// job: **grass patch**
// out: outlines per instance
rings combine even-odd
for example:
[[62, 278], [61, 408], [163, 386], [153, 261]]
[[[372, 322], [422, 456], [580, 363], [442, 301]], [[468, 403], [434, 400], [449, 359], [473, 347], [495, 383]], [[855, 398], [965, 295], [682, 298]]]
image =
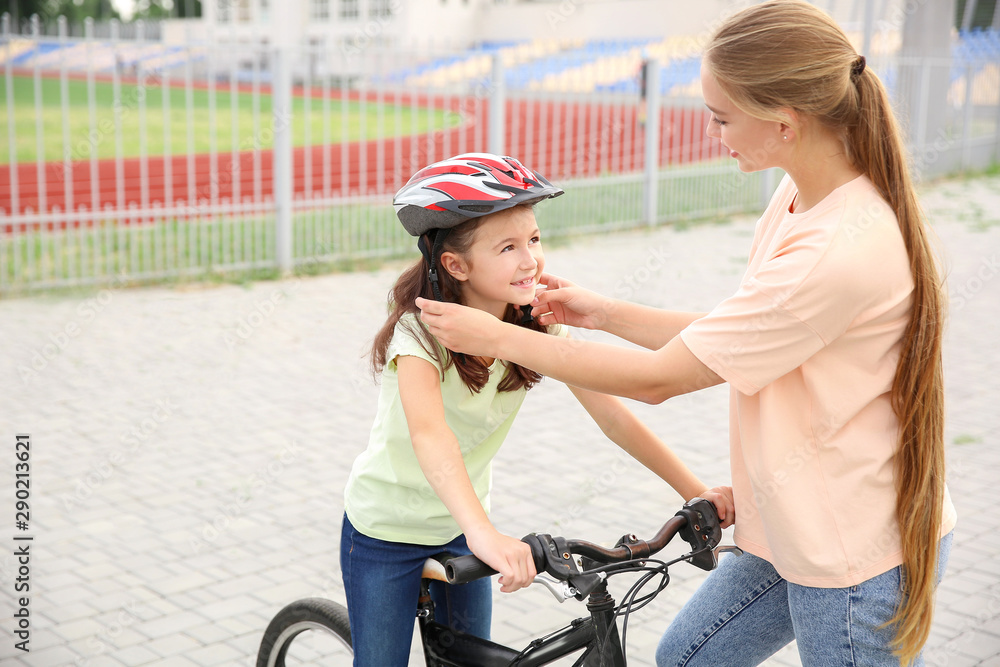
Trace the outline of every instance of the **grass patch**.
[[[273, 145], [271, 96], [259, 94], [255, 113], [253, 93], [238, 92], [234, 98], [225, 84], [216, 89], [214, 126], [210, 114], [210, 95], [208, 90], [192, 90], [191, 117], [189, 121], [186, 90], [168, 87], [166, 110], [163, 87], [157, 82], [141, 87], [132, 82], [120, 85], [119, 110], [123, 157], [140, 156], [140, 105], [145, 101], [147, 156], [164, 155], [169, 144], [170, 154], [209, 153], [214, 135], [216, 151], [247, 150], [257, 145], [266, 149]], [[38, 161], [37, 118], [42, 124], [42, 161], [62, 161], [67, 150], [73, 160], [116, 157], [116, 119], [113, 85], [108, 82], [94, 82], [95, 120], [91, 125], [87, 81], [68, 80], [68, 144], [64, 142], [61, 81], [51, 78], [41, 78], [41, 112], [36, 114], [35, 89], [33, 77], [13, 76], [13, 119], [8, 110], [6, 86], [0, 87], [0, 130], [6, 138], [8, 125], [13, 120], [18, 163]], [[328, 100], [329, 115], [324, 114], [324, 99], [309, 99], [309, 123], [305, 122], [306, 98], [294, 97], [293, 103], [292, 145], [304, 146], [308, 126], [311, 146], [324, 143], [324, 128], [333, 143], [420, 134], [458, 126], [459, 117], [441, 110], [390, 104], [380, 105], [335, 99]], [[9, 150], [0, 151], [0, 164], [10, 163]], [[189, 135], [194, 149], [189, 150]]]

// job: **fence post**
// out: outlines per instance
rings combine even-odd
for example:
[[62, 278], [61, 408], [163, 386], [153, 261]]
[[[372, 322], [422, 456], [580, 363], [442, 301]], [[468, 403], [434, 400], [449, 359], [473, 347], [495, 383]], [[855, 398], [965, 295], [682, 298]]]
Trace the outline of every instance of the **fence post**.
[[[996, 106], [996, 112], [994, 115], [994, 133], [995, 139], [993, 161], [1000, 161], [1000, 99]], [[1000, 11], [996, 13], [1000, 16]]]
[[492, 78], [489, 105], [489, 125], [488, 148], [489, 152], [498, 155], [505, 154], [504, 137], [506, 128], [505, 111], [506, 98], [505, 91], [505, 74], [501, 54], [498, 50], [492, 57]]
[[[36, 151], [36, 177], [38, 197], [38, 212], [43, 215], [47, 210], [47, 186], [45, 168], [44, 115], [43, 92], [41, 70], [39, 59], [35, 58], [32, 65], [33, 69], [35, 117]], [[31, 38], [35, 49], [41, 48], [42, 36], [40, 20], [38, 14], [32, 14], [31, 19]], [[13, 117], [9, 122], [14, 122]]]
[[974, 70], [972, 63], [969, 63], [966, 68], [965, 75], [965, 90], [963, 116], [961, 169], [966, 170], [970, 169], [972, 160], [972, 145], [973, 139], [972, 126], [974, 114], [973, 84]]
[[273, 130], [274, 134], [273, 153], [273, 179], [276, 214], [276, 257], [278, 270], [284, 275], [291, 273], [293, 264], [292, 253], [292, 153], [291, 130], [292, 109], [291, 104], [291, 88], [290, 45], [286, 41], [278, 39], [273, 52], [272, 91]]
[[655, 58], [649, 58], [644, 62], [645, 74], [644, 80], [646, 112], [644, 154], [645, 171], [643, 201], [643, 221], [648, 225], [655, 225], [657, 221], [659, 169], [660, 125], [660, 103], [659, 64]]
[[11, 15], [5, 12], [2, 19], [2, 32], [6, 47], [6, 57], [4, 62], [7, 121], [8, 153], [9, 167], [9, 182], [11, 197], [11, 215], [16, 216], [20, 214], [17, 150], [15, 125], [12, 65], [14, 54]]
[[875, 0], [865, 0], [863, 38], [861, 53], [868, 58], [872, 58], [871, 46], [874, 28], [874, 10]]

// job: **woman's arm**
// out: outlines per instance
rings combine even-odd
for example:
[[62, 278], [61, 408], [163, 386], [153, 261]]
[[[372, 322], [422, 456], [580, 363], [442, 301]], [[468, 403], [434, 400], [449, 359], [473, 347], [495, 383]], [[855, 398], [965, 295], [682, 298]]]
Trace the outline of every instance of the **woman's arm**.
[[698, 496], [711, 500], [716, 507], [723, 528], [732, 525], [735, 513], [731, 490], [727, 493], [727, 487], [717, 487], [711, 490], [681, 461], [679, 457], [618, 399], [614, 397], [570, 386], [571, 391], [600, 427], [606, 436], [643, 465], [669, 484], [686, 501]]
[[659, 403], [671, 397], [723, 383], [723, 379], [692, 354], [680, 337], [676, 336], [656, 351], [628, 349], [601, 343], [552, 336], [503, 322], [488, 313], [456, 304], [417, 299], [417, 305], [421, 310], [421, 319], [441, 344], [453, 351], [508, 360], [570, 385], [608, 394], [627, 397], [649, 403]]
[[536, 574], [529, 546], [515, 538], [504, 535], [494, 528], [484, 510], [469, 478], [457, 439], [446, 423], [438, 369], [426, 360], [411, 356], [397, 357], [399, 391], [413, 447], [419, 464], [427, 480], [461, 528], [473, 553], [500, 573], [501, 591], [510, 592], [525, 587], [532, 582]]
[[531, 311], [539, 322], [546, 325], [556, 323], [591, 329], [599, 329], [649, 349], [659, 349], [690, 324], [704, 315], [700, 313], [669, 311], [610, 298], [582, 288], [567, 280], [545, 273], [540, 280], [545, 289], [539, 289]]

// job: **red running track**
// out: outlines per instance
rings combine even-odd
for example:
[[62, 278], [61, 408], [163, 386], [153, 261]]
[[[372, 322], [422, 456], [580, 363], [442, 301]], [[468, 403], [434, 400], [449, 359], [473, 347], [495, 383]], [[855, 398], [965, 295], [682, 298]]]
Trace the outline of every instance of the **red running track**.
[[[175, 207], [206, 202], [269, 198], [273, 193], [273, 151], [261, 150], [257, 156], [249, 151], [216, 153], [214, 173], [209, 154], [147, 157], [144, 193], [142, 160], [134, 157], [121, 160], [122, 193], [118, 193], [116, 159], [97, 160], [96, 177], [92, 179], [90, 160], [72, 162], [66, 174], [62, 162], [43, 163], [44, 206], [36, 162], [17, 165], [18, 213], [65, 211], [69, 190], [74, 210], [171, 202]], [[487, 143], [488, 101], [470, 98], [411, 96], [410, 103], [427, 104], [457, 114], [463, 121], [458, 127], [427, 134], [293, 149], [294, 194], [310, 198], [393, 194], [417, 168], [460, 152], [483, 150]], [[553, 181], [639, 171], [643, 168], [644, 133], [635, 105], [570, 102], [508, 101], [507, 106], [506, 151]], [[660, 166], [698, 162], [724, 155], [718, 142], [704, 136], [709, 113], [699, 109], [666, 108], [661, 114]], [[0, 165], [0, 208], [6, 215], [13, 211], [10, 165]]]

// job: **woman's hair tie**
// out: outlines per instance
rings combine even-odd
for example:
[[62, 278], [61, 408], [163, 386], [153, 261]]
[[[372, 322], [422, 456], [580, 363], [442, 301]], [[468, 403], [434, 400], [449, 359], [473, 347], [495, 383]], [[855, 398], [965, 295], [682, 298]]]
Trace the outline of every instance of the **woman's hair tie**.
[[852, 77], [857, 77], [861, 75], [864, 71], [866, 66], [866, 60], [863, 55], [859, 55], [858, 57], [852, 65], [851, 69], [851, 73]]

